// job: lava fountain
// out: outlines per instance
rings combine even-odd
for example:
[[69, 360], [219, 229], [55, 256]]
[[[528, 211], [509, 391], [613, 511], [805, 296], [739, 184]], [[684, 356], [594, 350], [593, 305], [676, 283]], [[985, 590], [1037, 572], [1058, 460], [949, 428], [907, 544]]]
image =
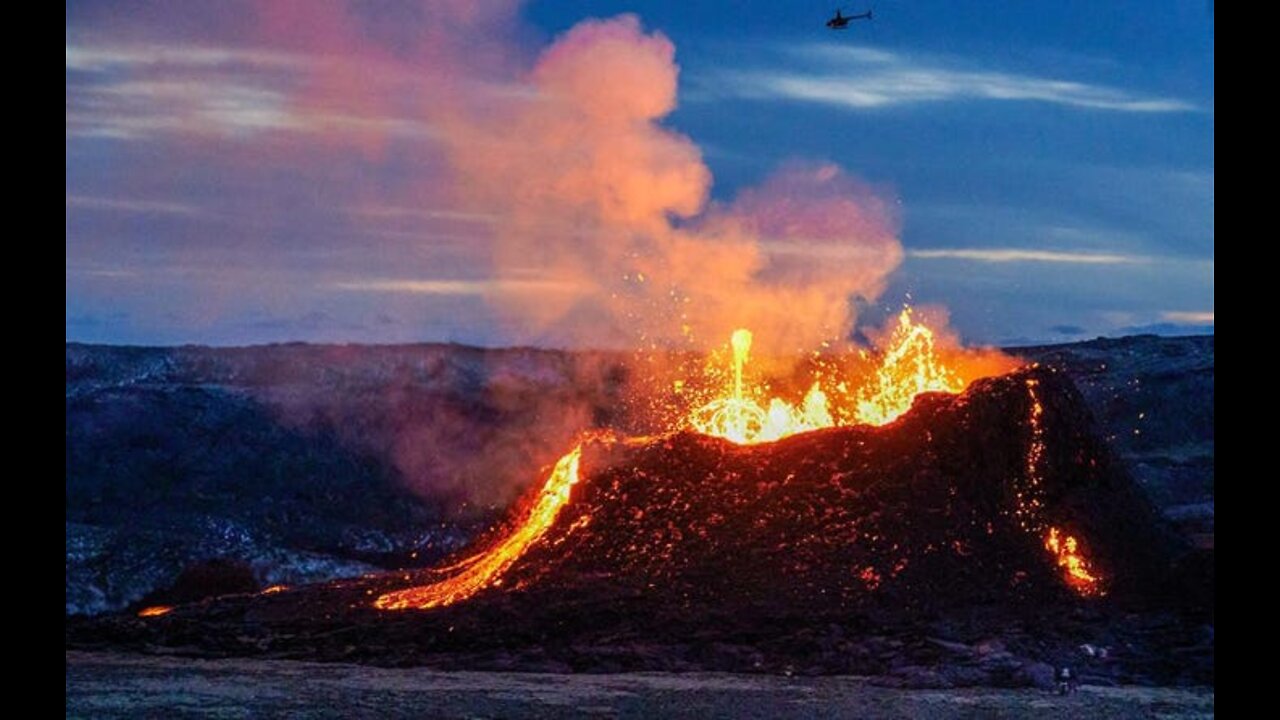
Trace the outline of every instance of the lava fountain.
[[737, 329], [731, 336], [732, 370], [723, 393], [690, 413], [687, 424], [698, 432], [727, 439], [739, 444], [750, 444], [775, 441], [799, 433], [851, 424], [886, 425], [908, 411], [918, 395], [931, 392], [960, 393], [968, 383], [940, 359], [936, 350], [933, 331], [924, 324], [914, 322], [910, 308], [905, 308], [900, 314], [882, 359], [866, 385], [850, 399], [849, 407], [831, 408], [830, 396], [848, 395], [844, 382], [825, 390], [820, 380], [815, 380], [802, 400], [795, 405], [775, 396], [763, 405], [758, 398], [764, 393], [744, 383], [744, 368], [749, 359], [752, 335], [748, 329]]

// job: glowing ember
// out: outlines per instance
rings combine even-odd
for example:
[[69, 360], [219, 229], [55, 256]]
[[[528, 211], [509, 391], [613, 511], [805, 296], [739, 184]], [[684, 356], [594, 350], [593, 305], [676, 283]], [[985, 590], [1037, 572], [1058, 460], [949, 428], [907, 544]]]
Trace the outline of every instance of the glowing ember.
[[1070, 535], [1062, 535], [1056, 527], [1050, 527], [1045, 542], [1045, 548], [1056, 557], [1058, 566], [1062, 569], [1064, 580], [1074, 589], [1082, 595], [1092, 595], [1099, 592], [1099, 578], [1090, 571], [1088, 562], [1081, 553], [1076, 538]]
[[539, 540], [555, 520], [559, 512], [569, 499], [572, 486], [578, 482], [582, 445], [580, 444], [557, 462], [529, 513], [502, 541], [490, 549], [459, 564], [463, 569], [458, 574], [434, 584], [410, 588], [381, 595], [375, 602], [375, 607], [385, 610], [424, 609], [448, 605], [468, 598], [487, 587], [499, 585], [503, 573], [533, 544]]
[[862, 424], [885, 425], [910, 410], [916, 395], [929, 392], [960, 393], [966, 384], [940, 361], [935, 352], [933, 332], [923, 324], [913, 323], [909, 306], [899, 314], [899, 323], [890, 340], [889, 347], [869, 384], [857, 395], [855, 419]]
[[260, 591], [260, 594], [266, 595], [275, 594], [286, 591], [289, 587], [287, 585], [279, 584], [275, 584], [267, 587]]
[[137, 614], [138, 617], [153, 617], [165, 615], [173, 611], [174, 607], [161, 605], [162, 606], [151, 606], [141, 609]]
[[1045, 453], [1044, 432], [1042, 423], [1043, 407], [1038, 395], [1038, 381], [1029, 378], [1027, 386], [1030, 403], [1030, 412], [1028, 418], [1028, 424], [1030, 435], [1026, 457], [1025, 483], [1016, 490], [1014, 514], [1022, 529], [1032, 531], [1039, 529], [1039, 513], [1043, 506], [1043, 485], [1041, 477], [1041, 466]]

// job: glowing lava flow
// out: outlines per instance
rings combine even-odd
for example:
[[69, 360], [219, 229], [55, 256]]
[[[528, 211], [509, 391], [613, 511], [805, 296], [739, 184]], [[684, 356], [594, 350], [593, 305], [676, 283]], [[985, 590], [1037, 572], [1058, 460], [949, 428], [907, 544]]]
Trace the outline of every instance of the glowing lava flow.
[[1039, 397], [1037, 380], [1029, 379], [1026, 384], [1030, 403], [1030, 410], [1027, 422], [1030, 432], [1027, 449], [1024, 485], [1016, 488], [1014, 514], [1022, 530], [1033, 531], [1039, 529], [1039, 516], [1044, 503], [1043, 497], [1044, 491], [1041, 475], [1041, 466], [1045, 454], [1044, 431], [1042, 421], [1044, 409]]
[[459, 564], [465, 568], [458, 574], [434, 584], [414, 587], [385, 594], [376, 599], [374, 606], [382, 610], [427, 609], [451, 604], [468, 598], [487, 587], [500, 585], [503, 573], [534, 543], [538, 541], [552, 525], [561, 509], [569, 500], [571, 488], [579, 481], [579, 470], [582, 448], [581, 443], [557, 462], [526, 518], [519, 522], [508, 536], [494, 547]]
[[154, 617], [166, 615], [174, 609], [172, 606], [167, 606], [162, 605], [158, 606], [151, 606], [141, 609], [137, 614], [138, 617]]
[[1065, 581], [1080, 594], [1088, 596], [1099, 592], [1099, 578], [1091, 573], [1087, 561], [1080, 552], [1076, 538], [1070, 535], [1062, 536], [1057, 527], [1050, 527], [1045, 540], [1045, 548], [1056, 557], [1058, 566], [1062, 569]]
[[[1043, 421], [1044, 407], [1040, 400], [1037, 380], [1027, 380], [1027, 386], [1030, 402], [1030, 413], [1027, 421], [1030, 431], [1026, 461], [1026, 486], [1017, 490], [1014, 515], [1022, 529], [1033, 533], [1045, 528], [1039, 516], [1044, 506], [1042, 473], [1041, 466], [1044, 460], [1045, 449]], [[1047, 527], [1043, 545], [1054, 558], [1067, 585], [1083, 597], [1105, 594], [1100, 578], [1091, 571], [1075, 537], [1070, 535], [1063, 536], [1057, 527]]]

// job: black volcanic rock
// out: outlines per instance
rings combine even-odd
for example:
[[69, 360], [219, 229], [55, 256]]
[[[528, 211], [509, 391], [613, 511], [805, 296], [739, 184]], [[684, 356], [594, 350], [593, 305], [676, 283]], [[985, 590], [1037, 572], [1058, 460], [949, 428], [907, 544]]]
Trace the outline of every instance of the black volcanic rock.
[[[930, 683], [1033, 683], [1038, 662], [1077, 662], [1080, 643], [1116, 648], [1109, 660], [1086, 663], [1086, 671], [1117, 681], [1212, 681], [1211, 598], [1187, 595], [1182, 577], [1191, 551], [1168, 530], [1095, 432], [1078, 394], [1062, 374], [1039, 368], [974, 383], [962, 396], [925, 395], [905, 417], [884, 428], [850, 427], [804, 434], [772, 444], [744, 447], [697, 435], [678, 434], [639, 445], [592, 445], [584, 455], [582, 479], [548, 533], [511, 567], [500, 586], [443, 609], [387, 612], [371, 609], [378, 594], [442, 577], [432, 572], [387, 575], [312, 586], [270, 596], [231, 597], [182, 607], [160, 618], [120, 616], [67, 621], [67, 646], [153, 648], [204, 655], [255, 655], [449, 667], [594, 670], [693, 669], [865, 673], [918, 679], [908, 667], [943, 667]], [[1106, 596], [1083, 598], [1067, 587], [1042, 540], [1050, 524], [1079, 537], [1095, 571], [1105, 577]], [[1044, 503], [1024, 527], [1018, 496], [1030, 493]], [[1031, 429], [1031, 381], [1043, 403], [1039, 437]], [[1026, 451], [1037, 436], [1046, 448], [1031, 478]]]
[[185, 568], [178, 576], [172, 586], [149, 594], [138, 603], [138, 607], [192, 603], [221, 596], [256, 592], [261, 588], [252, 567], [244, 561], [218, 558], [199, 562]]

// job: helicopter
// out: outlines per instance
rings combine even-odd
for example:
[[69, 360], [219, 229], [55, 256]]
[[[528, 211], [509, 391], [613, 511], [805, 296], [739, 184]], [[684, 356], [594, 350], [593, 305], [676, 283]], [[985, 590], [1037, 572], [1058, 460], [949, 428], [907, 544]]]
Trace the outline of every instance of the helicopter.
[[840, 30], [847, 29], [850, 21], [863, 19], [872, 20], [872, 11], [869, 10], [864, 13], [847, 16], [843, 16], [841, 9], [836, 9], [834, 17], [827, 21], [826, 26], [833, 30]]

